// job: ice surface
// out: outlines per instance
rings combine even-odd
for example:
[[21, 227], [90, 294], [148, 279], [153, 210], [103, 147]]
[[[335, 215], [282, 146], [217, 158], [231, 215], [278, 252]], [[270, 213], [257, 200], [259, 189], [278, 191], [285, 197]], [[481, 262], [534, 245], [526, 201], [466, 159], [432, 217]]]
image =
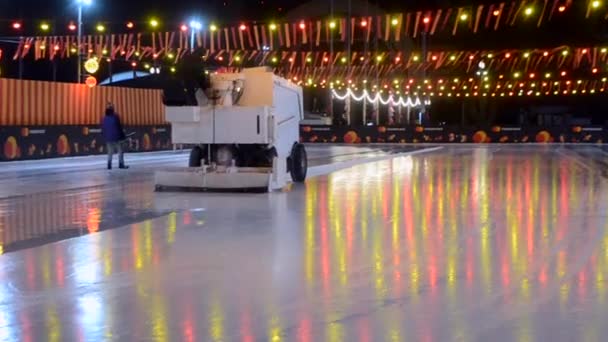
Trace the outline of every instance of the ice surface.
[[[28, 190], [21, 200], [2, 191], [6, 200], [0, 201], [2, 239], [6, 239], [6, 231], [40, 233], [50, 226], [60, 226], [86, 217], [115, 226], [122, 218], [132, 222], [128, 226], [0, 255], [0, 341], [148, 341], [394, 341], [498, 340], [503, 341], [604, 341], [608, 339], [608, 283], [608, 252], [606, 162], [608, 154], [598, 147], [526, 146], [457, 146], [430, 153], [366, 164], [312, 179], [283, 193], [249, 195], [152, 193], [145, 185], [151, 182], [147, 166], [109, 175], [99, 170], [56, 175], [58, 184], [46, 185], [43, 179], [23, 181]], [[71, 191], [75, 197], [63, 205], [86, 203], [73, 214], [59, 214], [58, 222], [48, 221], [62, 205], [50, 204]], [[85, 183], [85, 187], [70, 186], [47, 198], [33, 191], [37, 183], [57, 189], [69, 181]], [[47, 209], [37, 214], [8, 221], [3, 217], [27, 207], [33, 211]], [[136, 214], [149, 213], [150, 219], [124, 214], [130, 208]], [[90, 188], [87, 172], [99, 177]], [[10, 206], [21, 202], [22, 209]], [[114, 203], [105, 210], [104, 203]]]

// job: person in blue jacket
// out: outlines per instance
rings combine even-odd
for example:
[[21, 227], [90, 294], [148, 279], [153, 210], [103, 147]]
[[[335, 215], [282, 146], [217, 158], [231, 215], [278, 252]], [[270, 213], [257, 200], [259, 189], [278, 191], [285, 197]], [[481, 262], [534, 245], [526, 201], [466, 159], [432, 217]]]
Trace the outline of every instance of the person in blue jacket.
[[107, 164], [108, 171], [112, 169], [112, 164], [113, 154], [117, 151], [119, 160], [119, 169], [128, 169], [124, 162], [124, 154], [122, 144], [126, 138], [120, 120], [119, 116], [115, 111], [113, 104], [108, 103], [106, 107], [105, 114], [101, 124], [102, 132], [103, 137], [106, 143], [108, 159]]

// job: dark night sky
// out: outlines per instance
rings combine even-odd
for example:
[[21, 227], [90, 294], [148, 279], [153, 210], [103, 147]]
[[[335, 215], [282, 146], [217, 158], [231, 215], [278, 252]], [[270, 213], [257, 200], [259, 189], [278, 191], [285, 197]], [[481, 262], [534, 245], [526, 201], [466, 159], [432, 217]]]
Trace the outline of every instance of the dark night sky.
[[[160, 1], [124, 0], [95, 0], [95, 6], [87, 11], [87, 17], [99, 20], [123, 21], [129, 19], [144, 19], [154, 15], [167, 20], [179, 21], [195, 13], [218, 20], [259, 19], [267, 19], [280, 16], [285, 12], [304, 2], [292, 0], [186, 0]], [[20, 1], [1, 1], [0, 6], [0, 15], [3, 19], [12, 18], [62, 18], [75, 18], [75, 0], [22, 0]], [[425, 0], [403, 0], [399, 1], [383, 0], [373, 0], [369, 3], [377, 3], [382, 9], [391, 10], [419, 9], [460, 5], [466, 5], [482, 3], [491, 1]], [[323, 0], [318, 3], [327, 5], [328, 1]]]

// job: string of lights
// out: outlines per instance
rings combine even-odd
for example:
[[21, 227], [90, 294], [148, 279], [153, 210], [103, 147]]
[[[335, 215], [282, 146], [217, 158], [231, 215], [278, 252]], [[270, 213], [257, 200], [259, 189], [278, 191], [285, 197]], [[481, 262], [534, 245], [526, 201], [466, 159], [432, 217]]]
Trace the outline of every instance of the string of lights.
[[383, 99], [380, 92], [378, 92], [373, 96], [365, 89], [358, 97], [349, 87], [345, 93], [341, 95], [334, 89], [332, 89], [332, 96], [337, 99], [342, 101], [348, 99], [354, 100], [358, 102], [364, 101], [364, 100], [370, 103], [379, 103], [383, 105], [399, 106], [404, 107], [418, 107], [424, 105], [429, 105], [431, 104], [430, 100], [421, 101], [419, 97], [413, 98], [408, 96], [408, 97], [399, 96], [396, 101], [395, 98], [391, 93], [386, 99]]

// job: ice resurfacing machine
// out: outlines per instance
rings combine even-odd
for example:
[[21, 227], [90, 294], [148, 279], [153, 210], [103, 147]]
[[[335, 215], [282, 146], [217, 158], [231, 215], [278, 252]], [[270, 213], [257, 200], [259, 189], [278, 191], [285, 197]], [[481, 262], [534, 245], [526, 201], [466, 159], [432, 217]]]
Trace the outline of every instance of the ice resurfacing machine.
[[284, 188], [290, 181], [304, 182], [307, 171], [307, 156], [304, 146], [299, 141], [299, 123], [303, 118], [302, 88], [264, 68], [250, 68], [238, 73], [219, 73], [210, 75], [210, 87], [204, 92], [199, 90], [196, 95], [196, 105], [177, 105], [165, 102], [166, 120], [171, 123], [173, 143], [194, 146], [190, 154], [189, 167], [164, 168], [155, 172], [156, 190], [181, 189], [217, 191], [271, 191]]

